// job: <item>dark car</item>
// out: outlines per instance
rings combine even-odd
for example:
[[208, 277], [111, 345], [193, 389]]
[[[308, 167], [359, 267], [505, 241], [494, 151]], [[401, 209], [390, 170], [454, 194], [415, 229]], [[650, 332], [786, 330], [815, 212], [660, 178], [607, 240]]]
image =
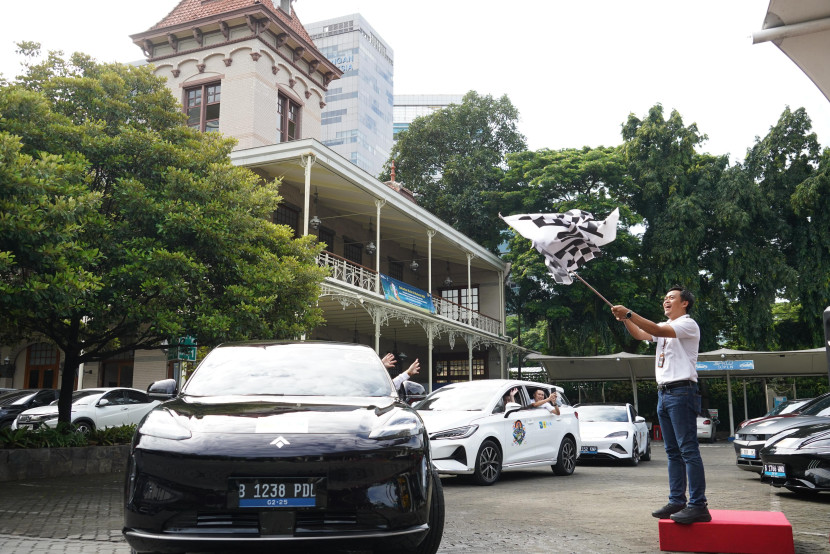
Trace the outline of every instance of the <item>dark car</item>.
[[784, 415], [789, 415], [791, 416], [798, 415], [803, 407], [811, 402], [814, 398], [807, 398], [803, 399], [796, 399], [788, 400], [779, 404], [763, 415], [758, 417], [744, 420], [736, 427], [736, 432], [746, 426], [775, 416]]
[[[431, 464], [428, 437], [419, 415], [399, 398], [380, 359], [372, 349], [361, 345], [320, 342], [256, 342], [221, 345], [206, 356], [178, 395], [153, 409], [138, 427], [131, 448], [126, 479], [124, 536], [134, 550], [171, 552], [219, 549], [242, 551], [300, 543], [310, 546], [335, 542], [344, 546], [432, 554], [439, 548], [444, 526], [444, 502], [441, 484]], [[175, 395], [175, 381], [169, 380], [150, 385], [151, 396], [164, 389]]]
[[788, 414], [775, 416], [747, 425], [736, 432], [733, 443], [736, 454], [736, 465], [741, 469], [760, 473], [762, 469], [760, 451], [765, 445], [766, 441], [781, 432], [796, 427], [817, 423], [824, 423], [830, 421], [830, 391], [817, 397], [802, 406], [796, 415]]
[[804, 494], [813, 494], [823, 491], [830, 491], [830, 422], [791, 428], [773, 437], [761, 451], [761, 458], [763, 465], [761, 480], [775, 487], [783, 487], [793, 492]]
[[21, 389], [7, 392], [0, 394], [0, 428], [8, 428], [19, 414], [24, 411], [29, 409], [48, 405], [58, 399], [59, 390], [55, 389]]

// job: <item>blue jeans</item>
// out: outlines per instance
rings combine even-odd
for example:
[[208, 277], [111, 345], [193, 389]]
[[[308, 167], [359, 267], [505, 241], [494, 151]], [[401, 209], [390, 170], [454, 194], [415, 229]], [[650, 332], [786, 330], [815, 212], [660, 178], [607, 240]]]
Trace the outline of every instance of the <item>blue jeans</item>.
[[701, 399], [696, 386], [684, 386], [658, 392], [658, 400], [657, 413], [667, 455], [670, 492], [669, 502], [673, 504], [686, 504], [686, 491], [688, 479], [689, 499], [688, 505], [707, 506], [707, 500], [705, 494], [705, 475], [697, 437], [697, 426], [696, 419], [701, 407]]

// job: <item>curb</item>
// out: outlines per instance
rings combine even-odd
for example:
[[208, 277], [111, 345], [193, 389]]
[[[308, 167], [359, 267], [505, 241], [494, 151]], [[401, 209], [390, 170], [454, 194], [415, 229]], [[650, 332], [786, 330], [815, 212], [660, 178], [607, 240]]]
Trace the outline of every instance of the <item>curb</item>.
[[12, 449], [0, 449], [0, 482], [48, 478], [56, 477], [120, 472], [125, 469], [130, 447], [126, 445], [73, 447], [64, 448]]

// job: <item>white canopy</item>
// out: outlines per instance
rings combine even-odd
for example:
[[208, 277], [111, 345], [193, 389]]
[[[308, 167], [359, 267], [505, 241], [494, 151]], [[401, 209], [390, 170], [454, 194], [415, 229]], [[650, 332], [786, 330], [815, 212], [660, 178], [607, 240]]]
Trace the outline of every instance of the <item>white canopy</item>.
[[799, 67], [817, 86], [826, 97], [830, 100], [830, 33], [830, 3], [825, 0], [770, 0], [768, 10], [761, 31], [753, 33], [752, 38], [754, 44], [771, 41]]

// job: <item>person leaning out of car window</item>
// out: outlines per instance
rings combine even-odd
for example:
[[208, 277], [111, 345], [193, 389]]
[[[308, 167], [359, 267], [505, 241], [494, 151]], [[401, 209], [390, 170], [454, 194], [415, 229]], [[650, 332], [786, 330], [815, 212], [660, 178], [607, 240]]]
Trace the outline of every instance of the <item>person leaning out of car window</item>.
[[[408, 369], [397, 376], [393, 379], [393, 383], [395, 390], [399, 389], [403, 382], [407, 380], [411, 377], [418, 374], [420, 369], [419, 359], [418, 361], [417, 357]], [[381, 360], [386, 369], [393, 369], [397, 362], [393, 354], [388, 352]]]
[[557, 395], [556, 390], [552, 391], [550, 395], [546, 397], [546, 390], [539, 388], [534, 393], [532, 407], [543, 407], [555, 415], [560, 415], [560, 411], [556, 401]]

